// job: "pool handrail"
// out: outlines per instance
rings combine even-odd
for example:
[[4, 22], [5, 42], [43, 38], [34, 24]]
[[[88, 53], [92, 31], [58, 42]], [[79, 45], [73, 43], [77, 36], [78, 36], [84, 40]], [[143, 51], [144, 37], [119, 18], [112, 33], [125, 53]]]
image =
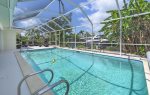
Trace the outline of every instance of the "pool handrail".
[[[40, 90], [43, 92], [40, 92], [39, 90], [38, 95], [41, 95], [54, 88], [62, 83], [65, 83], [66, 85], [66, 89], [67, 87], [65, 94], [66, 95], [68, 95], [70, 87], [69, 82], [67, 80], [63, 79], [62, 79], [57, 82], [51, 85], [47, 88], [45, 89], [47, 90], [42, 89], [45, 91]], [[32, 94], [35, 95], [37, 94]]]
[[19, 83], [17, 89], [17, 95], [21, 95], [21, 86], [24, 81], [28, 78], [35, 75], [42, 73], [47, 71], [51, 73], [51, 77], [47, 84], [43, 87], [34, 92], [35, 93], [30, 95], [35, 95], [36, 94], [43, 89], [49, 85], [53, 79], [54, 74], [52, 70], [50, 69], [46, 69], [35, 73], [34, 73], [24, 76], [23, 78]]

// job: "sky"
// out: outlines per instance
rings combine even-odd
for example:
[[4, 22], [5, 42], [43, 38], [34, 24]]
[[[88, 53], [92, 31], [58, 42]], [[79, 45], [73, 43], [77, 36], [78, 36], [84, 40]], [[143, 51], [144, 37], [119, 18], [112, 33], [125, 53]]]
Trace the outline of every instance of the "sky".
[[[85, 5], [81, 7], [83, 8], [83, 9], [90, 19], [94, 25], [94, 32], [98, 32], [103, 26], [103, 25], [99, 23], [111, 15], [105, 11], [112, 10], [116, 10], [117, 8], [115, 0], [70, 0], [76, 3], [78, 5]], [[37, 24], [42, 23], [46, 21], [51, 19], [51, 17], [57, 17], [59, 16], [59, 12], [58, 8], [59, 8], [58, 4], [58, 0], [53, 1], [55, 2], [50, 3], [52, 4], [46, 9], [48, 10], [44, 11], [39, 15], [34, 18], [28, 19], [25, 20], [20, 22], [17, 24], [15, 25], [23, 25], [27, 27], [37, 23]], [[74, 26], [84, 26], [76, 29], [76, 32], [80, 32], [78, 31], [83, 30], [90, 32], [91, 32], [91, 25], [88, 20], [85, 16], [81, 11], [82, 10], [77, 9], [72, 12], [72, 20], [71, 25]], [[43, 8], [47, 3], [48, 5], [48, 0], [44, 0], [46, 1], [44, 3], [43, 0], [34, 0], [42, 3], [39, 3], [35, 4], [35, 2], [33, 2], [30, 4], [24, 4], [26, 3], [19, 4], [18, 9], [20, 10], [25, 6], [27, 7], [23, 10], [32, 10], [32, 11], [37, 9], [38, 8]], [[76, 6], [71, 4], [73, 3], [68, 3], [69, 0], [63, 0], [64, 5], [65, 7], [65, 11], [67, 12], [73, 10], [75, 7]], [[123, 0], [118, 0], [119, 2], [120, 7], [122, 8], [123, 4]], [[91, 3], [88, 3], [89, 2]]]
[[[101, 28], [103, 25], [99, 23], [111, 15], [105, 11], [117, 9], [115, 0], [94, 0], [93, 2], [87, 5], [86, 6], [85, 8], [83, 7], [85, 11], [86, 12], [93, 23], [94, 25], [94, 32], [98, 32]], [[91, 30], [91, 25], [87, 19], [85, 18], [87, 17], [80, 17], [76, 20], [79, 20], [81, 25], [85, 26], [85, 27], [87, 31]], [[122, 3], [121, 1], [123, 0], [119, 0], [119, 3], [122, 8]], [[85, 2], [81, 4], [87, 3]], [[89, 2], [89, 1], [90, 0], [86, 1]]]

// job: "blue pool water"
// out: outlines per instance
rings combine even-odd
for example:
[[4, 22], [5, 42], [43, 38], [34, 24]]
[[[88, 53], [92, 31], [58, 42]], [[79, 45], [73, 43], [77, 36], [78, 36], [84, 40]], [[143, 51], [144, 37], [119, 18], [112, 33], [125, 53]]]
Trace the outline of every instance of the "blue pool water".
[[[139, 61], [120, 58], [110, 56], [106, 56], [98, 54], [93, 54], [81, 52], [79, 52], [71, 50], [60, 49], [54, 48], [56, 49], [37, 50], [25, 52], [22, 52], [22, 55], [27, 62], [33, 67], [35, 71], [43, 70], [49, 68], [53, 70], [54, 72], [54, 78], [52, 82], [52, 83], [56, 82], [62, 78], [64, 78], [69, 81], [70, 85], [70, 88], [69, 95], [148, 95], [147, 87], [144, 74], [143, 63]], [[53, 92], [57, 95], [62, 95], [65, 91], [65, 85], [62, 84], [54, 89], [53, 88]], [[46, 83], [50, 76], [48, 72], [40, 76], [41, 79]], [[51, 61], [54, 60], [55, 58], [55, 61]]]

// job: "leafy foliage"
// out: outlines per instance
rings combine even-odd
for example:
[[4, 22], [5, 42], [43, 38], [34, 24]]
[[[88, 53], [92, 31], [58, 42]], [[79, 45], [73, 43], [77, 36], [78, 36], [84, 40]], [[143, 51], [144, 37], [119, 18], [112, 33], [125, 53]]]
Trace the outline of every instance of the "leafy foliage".
[[[145, 16], [140, 16], [136, 17], [123, 19], [123, 24], [122, 26], [123, 30], [123, 34], [122, 39], [123, 43], [144, 44], [148, 43], [149, 45], [150, 43], [150, 15], [143, 15]], [[142, 13], [146, 12], [150, 12], [150, 3], [148, 1], [142, 0], [130, 0], [130, 1], [127, 5], [126, 0], [124, 0], [124, 5], [122, 11], [121, 9], [121, 14], [124, 16], [128, 16], [130, 15]], [[119, 20], [113, 20], [115, 21], [106, 22], [104, 26], [100, 31], [104, 31], [105, 36], [111, 41], [114, 41], [119, 42]], [[150, 46], [145, 46], [141, 45], [137, 46], [137, 45], [134, 46], [124, 45], [123, 49], [125, 53], [126, 52], [135, 53], [140, 55], [144, 55], [146, 51], [150, 50]], [[119, 15], [117, 10], [111, 10], [113, 11], [108, 11], [108, 13], [111, 13], [111, 16], [105, 19], [106, 20], [112, 19], [119, 18]]]

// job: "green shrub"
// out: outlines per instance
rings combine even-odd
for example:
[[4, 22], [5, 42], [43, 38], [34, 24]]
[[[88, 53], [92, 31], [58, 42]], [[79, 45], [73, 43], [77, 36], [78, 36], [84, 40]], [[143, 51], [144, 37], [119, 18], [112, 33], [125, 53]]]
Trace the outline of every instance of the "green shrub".
[[108, 46], [104, 49], [111, 51], [119, 51], [119, 47], [117, 46]]
[[82, 44], [81, 44], [77, 45], [77, 47], [78, 49], [83, 48], [84, 48], [86, 47]]

